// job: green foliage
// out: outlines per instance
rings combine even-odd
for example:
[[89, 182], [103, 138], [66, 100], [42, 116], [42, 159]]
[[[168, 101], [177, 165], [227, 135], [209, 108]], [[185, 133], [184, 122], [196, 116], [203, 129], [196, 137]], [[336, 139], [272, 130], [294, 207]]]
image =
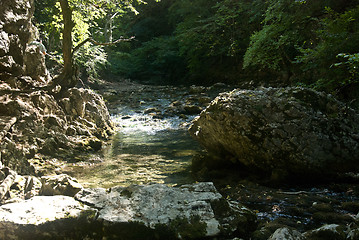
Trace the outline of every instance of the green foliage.
[[337, 55], [337, 58], [341, 59], [343, 61], [334, 64], [333, 66], [336, 67], [342, 67], [346, 69], [347, 70], [349, 74], [348, 78], [344, 80], [345, 82], [345, 84], [351, 84], [349, 83], [359, 82], [359, 53], [349, 54], [341, 53]]
[[[251, 31], [258, 20], [257, 14], [261, 11], [257, 7], [258, 2], [265, 2], [263, 1], [254, 1], [250, 4], [244, 1], [225, 0], [220, 2], [214, 1], [193, 1], [183, 0], [177, 2], [172, 8], [173, 14], [181, 16], [183, 20], [177, 25], [176, 34], [179, 43], [181, 55], [185, 57], [191, 74], [197, 78], [201, 75], [204, 79], [217, 78], [223, 77], [223, 72], [227, 72], [229, 67], [235, 68], [240, 64], [242, 57], [248, 46]], [[255, 6], [258, 12], [250, 11], [250, 6]]]
[[[130, 11], [136, 11], [132, 5], [133, 2], [144, 2], [141, 0], [132, 0], [126, 1], [116, 0], [112, 1], [104, 0], [69, 0], [69, 3], [72, 10], [72, 20], [74, 24], [72, 32], [73, 47], [79, 44], [89, 37], [98, 38], [102, 40], [107, 40], [103, 38], [105, 26], [99, 26], [103, 23], [107, 23], [105, 19], [107, 15], [116, 13], [117, 16], [122, 16], [126, 8]], [[41, 35], [48, 50], [57, 58], [61, 56], [62, 48], [62, 35], [63, 23], [60, 5], [58, 0], [51, 0], [47, 1], [35, 0], [35, 16], [37, 25], [40, 30]], [[107, 56], [104, 47], [94, 47], [89, 44], [84, 44], [74, 57], [75, 63], [90, 76], [97, 76], [100, 69], [107, 64]]]
[[49, 52], [59, 51], [59, 46], [61, 42], [61, 38], [60, 40], [62, 26], [60, 12], [59, 8], [55, 7], [57, 0], [51, 0], [45, 1], [35, 0], [35, 22], [40, 32], [40, 36], [45, 44]]
[[302, 45], [306, 38], [311, 35], [311, 23], [314, 19], [310, 15], [317, 9], [310, 5], [308, 1], [279, 0], [271, 0], [265, 14], [264, 25], [260, 31], [252, 33], [250, 45], [244, 56], [244, 68], [253, 67], [264, 70], [269, 69], [276, 71], [290, 71], [291, 64], [298, 52], [295, 46]]
[[95, 78], [99, 76], [100, 71], [106, 67], [109, 64], [107, 60], [107, 54], [102, 46], [88, 46], [90, 47], [86, 47], [80, 48], [78, 52], [77, 51], [74, 57], [74, 60], [77, 64], [83, 68], [88, 77], [93, 78]]
[[[316, 43], [311, 44], [306, 47], [301, 48], [302, 55], [297, 57], [297, 63], [301, 66], [303, 71], [310, 72], [313, 77], [307, 80], [308, 84], [313, 84], [316, 88], [332, 92], [342, 86], [353, 82], [358, 81], [357, 67], [358, 68], [357, 54], [359, 51], [359, 45], [357, 44], [359, 40], [359, 5], [342, 13], [339, 13], [328, 7], [326, 9], [326, 17], [320, 20], [320, 28], [317, 30], [316, 35], [318, 39]], [[341, 60], [339, 63], [337, 59]]]

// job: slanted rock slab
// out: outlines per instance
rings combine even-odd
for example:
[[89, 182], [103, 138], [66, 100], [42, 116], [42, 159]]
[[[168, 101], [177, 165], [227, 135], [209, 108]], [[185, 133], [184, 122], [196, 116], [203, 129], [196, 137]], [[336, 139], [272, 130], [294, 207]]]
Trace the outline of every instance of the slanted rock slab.
[[[225, 236], [230, 237], [235, 233], [244, 236], [250, 232], [252, 227], [256, 227], [256, 217], [252, 212], [239, 204], [226, 201], [216, 190], [213, 183], [197, 183], [199, 184], [187, 185], [176, 188], [172, 188], [162, 184], [156, 184], [143, 186], [135, 185], [128, 187], [114, 187], [109, 190], [101, 189], [85, 189], [81, 191], [76, 195], [76, 199], [99, 210], [99, 220], [103, 220], [106, 227], [105, 236], [110, 235], [116, 239], [199, 239], [205, 237]], [[136, 229], [136, 231], [128, 231], [131, 229]]]
[[9, 240], [16, 239], [83, 239], [88, 235], [86, 234], [93, 232], [92, 222], [95, 218], [97, 210], [96, 210], [84, 205], [73, 198], [65, 196], [36, 196], [28, 200], [16, 203], [5, 204], [0, 207], [0, 239], [5, 239]]

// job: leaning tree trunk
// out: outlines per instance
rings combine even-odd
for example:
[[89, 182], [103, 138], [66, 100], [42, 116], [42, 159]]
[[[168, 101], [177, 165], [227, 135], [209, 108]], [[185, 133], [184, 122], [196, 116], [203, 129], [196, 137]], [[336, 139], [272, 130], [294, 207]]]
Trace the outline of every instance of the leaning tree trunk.
[[61, 73], [56, 82], [58, 84], [62, 87], [63, 90], [68, 88], [73, 87], [77, 84], [77, 79], [73, 63], [72, 42], [72, 30], [74, 26], [74, 22], [72, 20], [72, 11], [69, 5], [68, 0], [59, 0], [62, 12], [64, 25], [63, 32], [63, 39], [62, 43], [63, 53], [64, 67]]

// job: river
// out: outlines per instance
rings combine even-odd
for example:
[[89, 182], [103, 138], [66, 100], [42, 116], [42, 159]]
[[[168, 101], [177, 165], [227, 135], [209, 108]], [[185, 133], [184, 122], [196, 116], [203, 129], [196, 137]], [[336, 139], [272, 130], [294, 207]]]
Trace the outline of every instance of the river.
[[[126, 186], [133, 184], [164, 183], [173, 186], [194, 182], [190, 167], [192, 158], [201, 148], [197, 142], [191, 138], [187, 130], [190, 123], [196, 114], [187, 113], [183, 110], [183, 106], [195, 106], [204, 108], [207, 103], [217, 95], [220, 90], [206, 91], [212, 89], [188, 87], [156, 86], [144, 85], [122, 80], [121, 84], [112, 83], [100, 91], [107, 101], [112, 120], [115, 125], [115, 133], [101, 153], [83, 156], [86, 161], [80, 161], [67, 165], [63, 171], [75, 177], [84, 187], [100, 187], [109, 188], [117, 185]], [[200, 104], [197, 99], [209, 99]]]
[[[117, 185], [126, 186], [133, 184], [164, 183], [173, 186], [194, 182], [199, 179], [194, 179], [191, 172], [191, 161], [194, 155], [202, 151], [198, 143], [191, 138], [187, 131], [190, 122], [197, 114], [184, 113], [180, 106], [186, 105], [199, 106], [203, 109], [220, 91], [229, 91], [230, 87], [222, 85], [208, 88], [197, 87], [152, 86], [139, 84], [128, 81], [123, 81], [119, 83], [107, 83], [105, 88], [101, 88], [100, 92], [106, 99], [116, 130], [112, 138], [99, 154], [86, 154], [83, 161], [78, 161], [66, 166], [62, 171], [75, 177], [84, 187], [100, 187], [109, 188]], [[355, 217], [359, 210], [359, 185], [354, 183], [328, 183], [320, 185], [316, 184], [303, 186], [295, 186], [283, 184], [279, 186], [271, 186], [239, 177], [237, 170], [220, 170], [221, 174], [216, 178], [204, 180], [213, 181], [217, 188], [227, 199], [241, 202], [257, 213], [258, 219], [264, 224], [270, 222], [277, 225], [287, 225], [303, 231], [329, 223], [349, 224]]]

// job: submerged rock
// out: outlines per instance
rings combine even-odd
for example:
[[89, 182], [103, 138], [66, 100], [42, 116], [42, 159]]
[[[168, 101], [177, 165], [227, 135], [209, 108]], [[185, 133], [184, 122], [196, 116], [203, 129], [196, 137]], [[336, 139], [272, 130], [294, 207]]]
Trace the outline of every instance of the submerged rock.
[[339, 173], [358, 171], [359, 151], [359, 115], [351, 109], [336, 100], [331, 96], [308, 89], [302, 88], [286, 88], [282, 89], [270, 88], [264, 88], [257, 90], [237, 90], [219, 95], [201, 115], [195, 119], [189, 130], [190, 134], [202, 144], [208, 151], [222, 161], [232, 161], [243, 165], [260, 173], [272, 174], [272, 179], [294, 178], [298, 179], [313, 178], [326, 178], [335, 176]]
[[[136, 185], [128, 187], [119, 187], [111, 188], [108, 192], [104, 189], [86, 189], [80, 192], [76, 195], [76, 199], [99, 210], [99, 219], [105, 222], [113, 237], [117, 239], [197, 239], [205, 237], [226, 236], [230, 236], [236, 233], [242, 237], [249, 233], [255, 226], [256, 217], [252, 212], [239, 204], [226, 201], [216, 190], [212, 183], [199, 183], [197, 184], [187, 185], [177, 188], [171, 188], [162, 184], [156, 184], [144, 186]], [[132, 232], [124, 229], [134, 229], [138, 227], [138, 231]]]

